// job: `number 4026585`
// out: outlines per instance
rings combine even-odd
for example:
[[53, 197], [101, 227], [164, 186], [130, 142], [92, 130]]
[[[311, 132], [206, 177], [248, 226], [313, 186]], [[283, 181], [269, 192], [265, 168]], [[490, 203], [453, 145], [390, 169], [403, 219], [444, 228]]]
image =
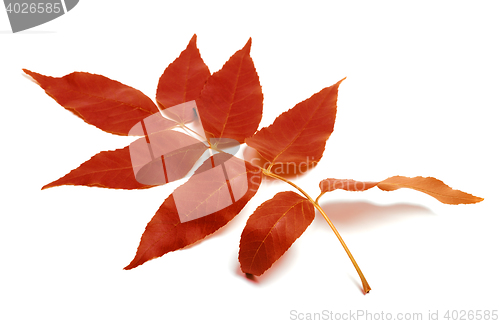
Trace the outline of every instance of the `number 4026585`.
[[57, 14], [62, 11], [61, 4], [62, 3], [9, 3], [6, 8], [6, 10], [9, 14], [14, 13], [18, 14], [21, 13], [29, 13], [33, 14], [38, 13], [53, 13]]
[[499, 316], [498, 315], [498, 310], [475, 310], [477, 311], [469, 310], [470, 311], [462, 310], [455, 310], [451, 311], [449, 310], [445, 313], [444, 318], [448, 320], [498, 320]]

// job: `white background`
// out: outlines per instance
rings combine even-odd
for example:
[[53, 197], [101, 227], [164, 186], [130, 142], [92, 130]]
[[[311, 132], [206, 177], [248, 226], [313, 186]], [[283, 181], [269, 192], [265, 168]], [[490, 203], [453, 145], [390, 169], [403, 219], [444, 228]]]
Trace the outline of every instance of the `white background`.
[[[1, 181], [0, 230], [0, 323], [195, 323], [289, 323], [292, 309], [301, 313], [331, 311], [338, 313], [361, 310], [374, 313], [424, 313], [439, 311], [440, 319], [447, 310], [500, 310], [499, 254], [498, 167], [500, 60], [498, 2], [386, 1], [237, 2], [203, 1], [82, 1], [69, 13], [53, 21], [18, 34], [11, 34], [6, 12], [0, 9]], [[285, 255], [255, 283], [243, 277], [237, 259], [240, 234], [252, 210], [279, 191], [292, 189], [285, 184], [266, 182], [256, 196], [229, 225], [200, 244], [153, 260], [131, 271], [121, 270], [133, 257], [146, 224], [177, 183], [142, 191], [130, 191], [66, 186], [40, 191], [42, 186], [62, 176], [98, 152], [126, 146], [132, 139], [105, 133], [70, 114], [23, 74], [22, 67], [50, 76], [62, 76], [77, 70], [101, 74], [136, 88], [154, 98], [158, 80], [166, 66], [178, 56], [195, 32], [198, 36], [198, 48], [213, 73], [252, 36], [252, 54], [264, 92], [264, 116], [260, 127], [269, 125], [281, 112], [347, 76], [340, 87], [336, 128], [328, 142], [323, 159], [316, 168], [296, 182], [314, 197], [319, 193], [318, 182], [328, 177], [378, 181], [394, 175], [437, 177], [453, 187], [486, 199], [476, 205], [444, 205], [422, 193], [405, 190], [385, 193], [375, 188], [363, 193], [335, 192], [324, 196], [321, 201], [361, 267], [373, 290], [363, 296], [357, 274], [336, 238], [320, 215]]]

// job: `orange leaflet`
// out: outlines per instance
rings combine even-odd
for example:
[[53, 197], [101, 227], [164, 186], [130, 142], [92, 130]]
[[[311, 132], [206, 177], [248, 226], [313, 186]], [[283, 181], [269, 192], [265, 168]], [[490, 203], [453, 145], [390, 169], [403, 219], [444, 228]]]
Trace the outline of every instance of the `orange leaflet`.
[[256, 193], [260, 185], [262, 175], [260, 169], [247, 162], [226, 154], [220, 153], [206, 160], [203, 164], [187, 182], [179, 187], [166, 199], [147, 226], [143, 234], [135, 257], [125, 269], [131, 269], [140, 265], [147, 261], [192, 244], [206, 237], [225, 225], [236, 216]]
[[209, 77], [197, 102], [199, 114], [208, 139], [213, 138], [231, 138], [243, 143], [247, 137], [252, 136], [257, 129], [262, 117], [263, 105], [263, 97], [262, 90], [256, 70], [250, 55], [251, 38], [246, 45], [229, 59], [220, 70]]
[[467, 204], [476, 203], [482, 201], [483, 199], [461, 191], [453, 189], [439, 180], [432, 177], [414, 177], [394, 176], [380, 182], [364, 182], [352, 180], [329, 178], [321, 181], [319, 185], [322, 193], [340, 189], [351, 191], [361, 191], [369, 189], [375, 186], [386, 191], [391, 191], [403, 188], [413, 189], [427, 194], [446, 204]]
[[132, 126], [143, 119], [159, 111], [156, 105], [144, 94], [138, 90], [100, 75], [81, 72], [74, 72], [63, 77], [57, 78], [46, 76], [24, 69], [22, 70], [29, 75], [54, 99], [61, 105], [88, 123], [95, 126], [104, 131], [119, 135], [127, 135]]
[[329, 179], [322, 180], [319, 185], [322, 193], [328, 192], [333, 190], [340, 189], [348, 191], [363, 191], [371, 188], [377, 185], [379, 182], [363, 182], [350, 179], [343, 179], [327, 178]]
[[[75, 185], [92, 186], [116, 189], [145, 189], [177, 180], [185, 176], [191, 169], [207, 148], [203, 143], [185, 134], [175, 131], [167, 130], [162, 132], [158, 132], [149, 136], [152, 152], [159, 152], [152, 159], [145, 138], [140, 138], [124, 148], [111, 151], [102, 151], [60, 179], [46, 185], [42, 189], [63, 185]], [[135, 155], [138, 159], [132, 159]]]
[[249, 218], [241, 236], [240, 244], [239, 259], [242, 271], [249, 274], [260, 275], [270, 268], [274, 262], [282, 256], [305, 230], [310, 225], [314, 218], [314, 206], [308, 199], [303, 197], [292, 191], [288, 191], [278, 193], [271, 199], [260, 205]]
[[277, 117], [271, 125], [260, 130], [256, 134], [250, 138], [246, 139], [246, 143], [255, 149], [267, 160], [273, 164], [280, 163], [299, 163], [315, 164], [321, 159], [327, 141], [333, 131], [335, 121], [337, 105], [338, 88], [340, 84], [344, 79], [337, 83], [320, 91], [309, 98], [297, 104], [291, 109]]
[[[182, 51], [179, 57], [166, 68], [162, 76], [160, 77], [157, 89], [156, 99], [161, 109], [165, 109], [186, 102], [193, 100], [197, 100], [204, 85], [210, 74], [209, 69], [201, 58], [200, 53], [196, 45], [196, 33], [190, 41], [186, 49]], [[194, 119], [194, 110], [178, 110], [168, 109], [166, 113], [168, 117], [181, 123], [186, 123]]]

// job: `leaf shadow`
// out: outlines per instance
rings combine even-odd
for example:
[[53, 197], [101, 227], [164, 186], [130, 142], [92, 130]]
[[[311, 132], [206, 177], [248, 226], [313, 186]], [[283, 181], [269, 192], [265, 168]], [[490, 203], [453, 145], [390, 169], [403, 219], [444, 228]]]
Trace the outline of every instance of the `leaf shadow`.
[[358, 289], [363, 295], [366, 294], [361, 283], [360, 284], [359, 278], [355, 278], [351, 273], [348, 273], [348, 276], [351, 281]]
[[[346, 233], [354, 233], [376, 229], [378, 227], [424, 216], [435, 215], [429, 208], [420, 205], [405, 203], [400, 203], [388, 205], [377, 205], [367, 201], [337, 201], [333, 202], [328, 202], [321, 204], [322, 208], [336, 227]], [[319, 217], [322, 221], [313, 222], [312, 226], [316, 229], [326, 229], [330, 230], [329, 226], [323, 218]]]

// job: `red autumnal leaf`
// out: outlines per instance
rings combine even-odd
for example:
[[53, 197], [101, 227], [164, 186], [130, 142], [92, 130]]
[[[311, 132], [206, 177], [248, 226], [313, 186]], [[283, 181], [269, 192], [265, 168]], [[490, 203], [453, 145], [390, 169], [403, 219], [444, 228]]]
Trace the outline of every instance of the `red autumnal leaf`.
[[[161, 152], [152, 159], [145, 138], [140, 138], [124, 148], [111, 151], [102, 151], [60, 179], [46, 185], [41, 189], [64, 185], [77, 185], [101, 187], [115, 189], [144, 189], [174, 181], [183, 177], [188, 173], [206, 149], [204, 144], [189, 136], [179, 132], [169, 130], [150, 135], [152, 152]], [[139, 157], [132, 161], [131, 156]], [[169, 152], [162, 155], [165, 149]]]
[[44, 189], [64, 185], [80, 185], [92, 187], [99, 187], [117, 189], [146, 189], [153, 186], [139, 183], [135, 178], [130, 158], [129, 146], [124, 148], [111, 151], [103, 151], [95, 155], [89, 160], [85, 162], [77, 168], [61, 178], [42, 187]]
[[[156, 95], [156, 99], [161, 109], [164, 109], [178, 105], [182, 103], [197, 100], [204, 85], [210, 74], [209, 69], [204, 62], [196, 45], [196, 33], [190, 41], [188, 45], [178, 58], [171, 63], [165, 70], [159, 81]], [[186, 123], [194, 119], [194, 109], [168, 109], [166, 112], [167, 116], [181, 123]]]
[[330, 178], [323, 180], [319, 184], [322, 194], [336, 189], [340, 189], [352, 191], [361, 191], [369, 189], [375, 186], [385, 191], [391, 191], [403, 188], [413, 189], [429, 195], [435, 198], [439, 201], [446, 204], [467, 204], [476, 203], [485, 199], [483, 199], [461, 191], [453, 189], [439, 180], [432, 177], [414, 177], [394, 176], [379, 182], [364, 182], [351, 180]]
[[186, 183], [180, 186], [166, 199], [147, 226], [143, 234], [135, 257], [125, 269], [132, 269], [150, 260], [192, 244], [206, 237], [225, 225], [239, 213], [250, 199], [254, 196], [260, 185], [262, 175], [260, 169], [246, 162], [228, 154], [220, 153], [205, 161], [202, 165]]
[[207, 138], [232, 138], [243, 144], [246, 138], [254, 134], [257, 129], [262, 117], [263, 105], [263, 97], [262, 90], [256, 70], [250, 55], [251, 38], [246, 45], [229, 59], [220, 70], [209, 77], [197, 102], [198, 110]]
[[271, 199], [260, 205], [249, 218], [241, 236], [239, 258], [242, 271], [247, 274], [260, 275], [272, 266], [273, 263], [283, 255], [312, 222], [315, 216], [313, 204], [307, 199], [291, 191], [287, 191], [278, 193]]
[[47, 93], [61, 105], [88, 123], [95, 126], [104, 131], [119, 135], [127, 135], [132, 126], [143, 119], [160, 111], [150, 98], [138, 90], [100, 75], [83, 72], [74, 72], [63, 77], [57, 78], [46, 76], [24, 69], [25, 73], [31, 76]]
[[275, 121], [269, 126], [263, 128], [250, 138], [246, 139], [247, 144], [258, 151], [260, 155], [273, 164], [280, 163], [293, 163], [298, 164], [305, 163], [308, 165], [315, 164], [321, 159], [327, 141], [333, 131], [336, 114], [338, 90], [339, 85], [344, 79], [337, 83], [320, 91], [309, 98], [299, 103], [291, 109], [277, 117]]

